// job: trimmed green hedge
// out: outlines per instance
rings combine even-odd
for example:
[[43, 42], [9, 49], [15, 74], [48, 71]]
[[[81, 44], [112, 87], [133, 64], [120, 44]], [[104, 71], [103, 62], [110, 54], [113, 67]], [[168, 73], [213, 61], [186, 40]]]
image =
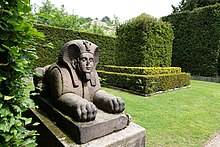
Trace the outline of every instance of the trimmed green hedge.
[[106, 71], [111, 72], [126, 73], [131, 74], [143, 75], [147, 75], [164, 74], [179, 73], [181, 72], [181, 68], [179, 67], [134, 67], [120, 66], [104, 65], [104, 68], [102, 68]]
[[97, 72], [101, 78], [101, 81], [104, 86], [108, 85], [121, 88], [126, 89], [132, 92], [137, 93], [144, 95], [148, 95], [156, 92], [169, 90], [172, 89], [178, 88], [190, 85], [190, 74], [188, 73], [177, 73], [169, 74], [149, 75], [140, 75], [121, 73], [112, 72], [108, 72], [101, 70]]
[[[115, 55], [115, 50], [114, 52], [115, 44], [115, 38], [113, 37], [106, 36], [89, 33], [76, 31], [68, 29], [54, 27], [42, 25], [35, 25], [38, 31], [43, 32], [45, 36], [45, 38], [44, 42], [48, 43], [48, 46], [38, 46], [37, 49], [37, 54], [39, 58], [39, 59], [35, 61], [35, 67], [44, 66], [51, 64], [57, 61], [58, 55], [60, 51], [60, 50], [64, 44], [71, 40], [80, 39], [84, 39], [92, 42], [98, 46], [100, 50], [100, 58], [99, 67], [105, 64], [114, 65], [115, 63], [114, 57]], [[53, 48], [49, 47], [49, 43], [53, 43]]]
[[172, 23], [175, 37], [173, 44], [172, 66], [181, 67], [184, 71], [189, 72], [193, 75], [213, 77], [220, 75], [220, 58], [219, 54], [220, 48], [220, 4], [216, 4], [216, 5], [204, 7], [204, 8], [195, 9], [194, 11], [185, 11], [178, 13], [173, 14], [163, 18], [161, 18], [165, 21]]
[[173, 39], [174, 37], [171, 25], [158, 19], [143, 13], [139, 16], [132, 19], [119, 26], [116, 30], [116, 34], [118, 38], [116, 40], [116, 54], [115, 62], [116, 60], [116, 65], [121, 66], [128, 66], [151, 67], [168, 67], [171, 65], [172, 47]]

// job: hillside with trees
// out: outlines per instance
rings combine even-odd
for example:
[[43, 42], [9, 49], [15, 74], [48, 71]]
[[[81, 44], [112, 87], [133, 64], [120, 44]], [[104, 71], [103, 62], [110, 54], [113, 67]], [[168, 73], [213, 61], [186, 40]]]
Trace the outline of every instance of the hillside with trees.
[[89, 17], [87, 18], [82, 17], [77, 15], [72, 12], [71, 14], [69, 13], [65, 10], [65, 6], [63, 5], [59, 8], [58, 8], [48, 0], [44, 1], [46, 2], [42, 2], [42, 6], [35, 5], [31, 7], [33, 7], [33, 14], [35, 18], [35, 22], [33, 23], [39, 24], [43, 24], [52, 26], [65, 28], [72, 29], [78, 31], [80, 31], [92, 33], [103, 35], [107, 35], [114, 36], [116, 27], [119, 25], [119, 18], [115, 16], [113, 20], [111, 20], [108, 16], [104, 16], [101, 20], [98, 20], [98, 18], [93, 19]]

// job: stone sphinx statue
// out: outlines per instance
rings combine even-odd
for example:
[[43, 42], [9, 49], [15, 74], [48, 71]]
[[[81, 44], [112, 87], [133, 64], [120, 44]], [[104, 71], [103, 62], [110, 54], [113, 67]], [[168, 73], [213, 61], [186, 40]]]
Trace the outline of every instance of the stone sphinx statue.
[[[90, 121], [95, 119], [97, 111], [97, 108], [109, 113], [119, 113], [125, 110], [125, 105], [121, 98], [112, 95], [101, 89], [100, 83], [98, 75], [96, 71], [96, 67], [99, 61], [99, 48], [94, 44], [88, 41], [84, 40], [74, 40], [70, 41], [63, 46], [59, 55], [57, 62], [47, 67], [43, 70], [42, 91], [41, 90], [42, 95], [46, 95], [52, 99], [53, 104], [60, 110], [67, 115], [73, 118], [77, 121]], [[37, 86], [37, 84], [34, 85]]]

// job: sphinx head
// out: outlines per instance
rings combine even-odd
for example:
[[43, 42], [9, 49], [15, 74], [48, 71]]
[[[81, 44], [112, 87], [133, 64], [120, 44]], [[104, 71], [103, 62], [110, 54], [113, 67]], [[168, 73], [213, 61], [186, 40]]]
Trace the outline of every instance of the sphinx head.
[[65, 44], [61, 50], [58, 61], [59, 62], [63, 64], [66, 64], [68, 67], [73, 69], [76, 70], [79, 76], [86, 77], [86, 79], [90, 79], [90, 73], [91, 73], [96, 70], [95, 69], [98, 63], [99, 59], [98, 51], [98, 47], [94, 44], [88, 41], [84, 40], [74, 40]]

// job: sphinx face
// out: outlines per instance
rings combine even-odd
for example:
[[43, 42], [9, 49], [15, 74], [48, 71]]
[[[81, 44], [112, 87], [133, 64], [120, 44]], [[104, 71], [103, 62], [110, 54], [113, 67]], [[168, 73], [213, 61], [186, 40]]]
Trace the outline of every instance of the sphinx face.
[[79, 67], [82, 72], [86, 73], [90, 73], [92, 71], [94, 64], [93, 58], [94, 60], [93, 54], [89, 53], [82, 53], [79, 57]]

